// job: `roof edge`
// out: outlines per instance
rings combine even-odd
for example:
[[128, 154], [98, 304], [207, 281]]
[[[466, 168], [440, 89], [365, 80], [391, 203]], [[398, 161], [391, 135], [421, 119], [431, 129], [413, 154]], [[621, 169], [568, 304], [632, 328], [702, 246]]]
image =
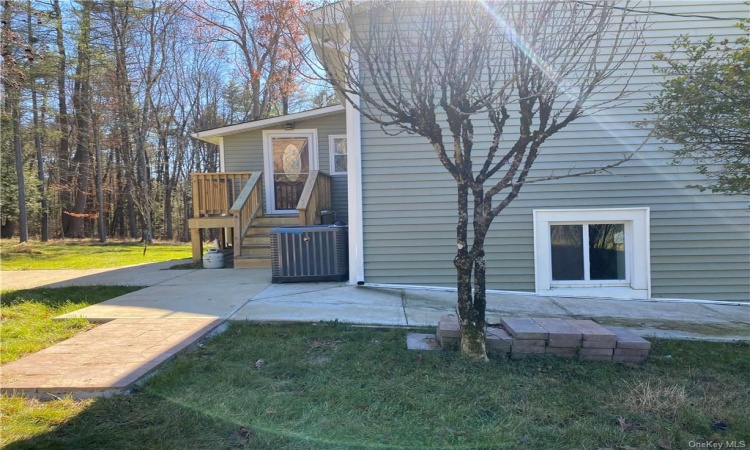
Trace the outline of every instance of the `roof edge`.
[[221, 137], [233, 134], [264, 128], [278, 124], [310, 119], [345, 112], [345, 107], [341, 104], [290, 114], [248, 122], [195, 132], [190, 134], [191, 137], [211, 143], [218, 144]]

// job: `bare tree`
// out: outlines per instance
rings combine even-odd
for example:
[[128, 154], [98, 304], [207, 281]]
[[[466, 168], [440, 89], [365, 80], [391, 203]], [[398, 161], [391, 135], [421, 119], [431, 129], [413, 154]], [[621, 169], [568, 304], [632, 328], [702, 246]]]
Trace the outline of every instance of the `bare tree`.
[[[33, 125], [34, 146], [36, 151], [37, 171], [37, 178], [39, 183], [40, 203], [41, 210], [39, 219], [41, 223], [40, 232], [42, 242], [49, 240], [48, 217], [48, 208], [46, 190], [46, 180], [44, 168], [43, 147], [42, 137], [44, 133], [44, 121], [40, 119], [40, 109], [38, 103], [38, 90], [36, 76], [40, 74], [36, 74], [34, 70], [30, 70], [29, 88], [31, 93]], [[30, 44], [38, 40], [34, 35], [34, 23], [41, 22], [38, 18], [39, 12], [34, 11], [31, 0], [28, 0], [26, 7], [27, 36]], [[33, 55], [29, 57], [33, 62]]]
[[[190, 87], [190, 77], [199, 65], [184, 63], [171, 68], [170, 77], [164, 77], [156, 87], [152, 96], [153, 128], [157, 138], [158, 148], [156, 155], [156, 181], [163, 189], [163, 238], [170, 240], [174, 238], [173, 212], [173, 198], [181, 180], [186, 178], [184, 167], [190, 141], [187, 131], [192, 115], [192, 111], [200, 100], [198, 96]], [[168, 58], [185, 62], [191, 59], [191, 49], [180, 42], [176, 26], [167, 46]], [[186, 19], [177, 17], [185, 23]]]
[[[58, 109], [56, 117], [59, 135], [57, 152], [55, 156], [52, 176], [54, 188], [58, 193], [60, 198], [59, 202], [65, 205], [71, 203], [72, 194], [70, 185], [72, 181], [69, 170], [70, 160], [71, 121], [68, 112], [68, 101], [66, 89], [66, 85], [68, 78], [67, 57], [65, 45], [65, 39], [63, 13], [59, 0], [53, 0], [52, 4], [55, 28], [55, 42], [57, 50], [57, 83]], [[61, 213], [61, 219], [57, 225], [64, 237], [64, 231], [69, 225], [71, 217]]]
[[242, 82], [244, 91], [249, 95], [249, 104], [242, 121], [259, 119], [269, 117], [277, 108], [282, 115], [288, 113], [290, 98], [297, 88], [297, 77], [302, 56], [296, 52], [303, 30], [298, 20], [303, 7], [298, 0], [228, 0], [220, 2], [216, 1], [199, 2], [188, 4], [188, 8], [197, 25], [196, 30], [205, 47], [211, 51], [226, 54], [228, 62], [235, 64], [235, 73]]
[[[627, 61], [637, 61], [643, 25], [629, 17], [628, 8], [616, 8], [608, 2], [539, 1], [519, 2], [411, 2], [336, 3], [315, 10], [306, 21], [327, 80], [365, 117], [389, 134], [408, 133], [424, 137], [457, 185], [457, 252], [455, 258], [462, 351], [472, 357], [486, 360], [485, 339], [485, 238], [492, 222], [518, 195], [525, 184], [596, 172], [622, 164], [628, 157], [600, 169], [534, 178], [528, 176], [545, 142], [580, 117], [622, 102], [636, 64], [626, 66]], [[475, 128], [486, 128], [492, 137], [490, 144], [481, 151], [475, 144]]]
[[[26, 191], [23, 167], [24, 163], [21, 138], [21, 95], [22, 87], [27, 75], [20, 63], [23, 59], [23, 54], [31, 55], [32, 51], [29, 43], [24, 42], [20, 34], [14, 28], [15, 17], [21, 15], [21, 10], [16, 8], [12, 3], [7, 2], [3, 4], [2, 17], [2, 26], [0, 30], [0, 45], [4, 62], [2, 71], [0, 72], [4, 97], [2, 115], [3, 128], [7, 127], [5, 122], [9, 118], [12, 131], [12, 145], [15, 163], [17, 190], [19, 235], [20, 243], [28, 242], [28, 220], [26, 206]], [[8, 219], [4, 217], [3, 223]]]

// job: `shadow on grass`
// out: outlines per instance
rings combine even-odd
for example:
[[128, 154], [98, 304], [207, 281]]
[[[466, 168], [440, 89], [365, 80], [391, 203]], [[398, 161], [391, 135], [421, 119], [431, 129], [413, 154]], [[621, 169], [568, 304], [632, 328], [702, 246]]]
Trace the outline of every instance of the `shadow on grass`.
[[[140, 392], [127, 396], [95, 399], [79, 414], [51, 430], [26, 439], [17, 440], [3, 447], [8, 450], [33, 449], [124, 449], [135, 448], [144, 449], [157, 448], [190, 449], [194, 448], [217, 449], [246, 447], [238, 425], [179, 405], [166, 399]], [[39, 409], [50, 408], [50, 405], [40, 405]], [[36, 420], [30, 417], [29, 421]]]
[[16, 360], [28, 354], [36, 352], [95, 326], [83, 318], [55, 321], [55, 317], [116, 297], [138, 290], [141, 287], [127, 286], [76, 286], [60, 288], [38, 288], [4, 292], [0, 297], [2, 308], [2, 351], [0, 351], [0, 364], [5, 364]]
[[288, 449], [301, 450], [353, 450], [414, 448], [382, 445], [376, 443], [359, 445], [350, 441], [338, 443], [316, 436], [306, 437], [292, 427], [287, 429], [249, 425], [218, 416], [213, 412], [190, 407], [160, 396], [141, 391], [130, 395], [96, 399], [76, 416], [46, 432], [7, 444], [2, 449], [9, 450], [78, 449], [82, 450], [119, 449], [243, 449], [266, 450]]
[[76, 286], [71, 286], [67, 287], [25, 289], [6, 292], [0, 296], [0, 304], [4, 307], [8, 307], [24, 303], [33, 302], [39, 303], [51, 308], [57, 309], [66, 305], [82, 305], [87, 306], [140, 289], [141, 287], [107, 286], [88, 286], [84, 287]]

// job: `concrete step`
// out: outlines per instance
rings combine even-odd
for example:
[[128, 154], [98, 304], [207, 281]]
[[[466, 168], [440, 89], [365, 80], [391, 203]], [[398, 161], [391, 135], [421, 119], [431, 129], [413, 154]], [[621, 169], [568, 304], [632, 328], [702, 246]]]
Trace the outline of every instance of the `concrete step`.
[[235, 257], [234, 262], [234, 268], [271, 268], [271, 259], [270, 255], [267, 256], [245, 256]]

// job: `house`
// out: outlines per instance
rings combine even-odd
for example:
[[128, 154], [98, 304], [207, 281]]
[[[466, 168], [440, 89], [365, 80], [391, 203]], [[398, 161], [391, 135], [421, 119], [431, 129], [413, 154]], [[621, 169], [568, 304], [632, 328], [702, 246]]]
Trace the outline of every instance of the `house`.
[[203, 228], [218, 228], [227, 231], [223, 234], [234, 247], [235, 267], [270, 267], [269, 229], [280, 226], [316, 224], [326, 220], [348, 222], [346, 121], [344, 107], [338, 105], [193, 133], [193, 137], [218, 145], [220, 153], [220, 173], [192, 174], [194, 211], [190, 223], [194, 260], [199, 260], [201, 252], [199, 230]]
[[[602, 114], [582, 117], [545, 144], [533, 170], [545, 173], [604, 166], [639, 147], [633, 159], [607, 172], [528, 185], [495, 221], [486, 240], [487, 289], [565, 296], [639, 298], [663, 298], [750, 301], [750, 225], [747, 198], [721, 195], [685, 187], [701, 181], [693, 166], [672, 164], [670, 156], [633, 124], [645, 115], [640, 111], [659, 81], [648, 62], [637, 69], [632, 82], [638, 92], [627, 102]], [[357, 285], [455, 287], [456, 274], [454, 269], [456, 214], [455, 184], [423, 137], [404, 134], [392, 135], [361, 116], [348, 102], [344, 107], [337, 106], [199, 132], [193, 136], [220, 145], [222, 172], [254, 174], [256, 199], [251, 208], [256, 217], [264, 215], [255, 231], [285, 223], [318, 223], [332, 211], [349, 226], [349, 282]], [[731, 18], [747, 17], [747, 5], [740, 1], [711, 4], [710, 10], [701, 4], [654, 3], [645, 37], [649, 53], [667, 49], [677, 35], [689, 33], [696, 40], [711, 34], [726, 36], [739, 33]], [[267, 245], [253, 229], [238, 224], [234, 229], [235, 254], [240, 257], [243, 237], [249, 250], [255, 244], [262, 252]], [[223, 210], [220, 223], [212, 223], [211, 215], [196, 210], [195, 229], [203, 225], [230, 227], [241, 205], [232, 213]], [[318, 178], [330, 177], [330, 195], [324, 188], [313, 193], [318, 206], [311, 212], [295, 203], [306, 205]], [[297, 181], [290, 198], [285, 197], [289, 182], [283, 175], [288, 172]], [[477, 129], [474, 136], [477, 143], [489, 143], [488, 131]], [[598, 249], [593, 240], [609, 241], [611, 247]], [[325, 43], [317, 42], [316, 52], [326, 51]], [[310, 173], [303, 182], [298, 173]]]

